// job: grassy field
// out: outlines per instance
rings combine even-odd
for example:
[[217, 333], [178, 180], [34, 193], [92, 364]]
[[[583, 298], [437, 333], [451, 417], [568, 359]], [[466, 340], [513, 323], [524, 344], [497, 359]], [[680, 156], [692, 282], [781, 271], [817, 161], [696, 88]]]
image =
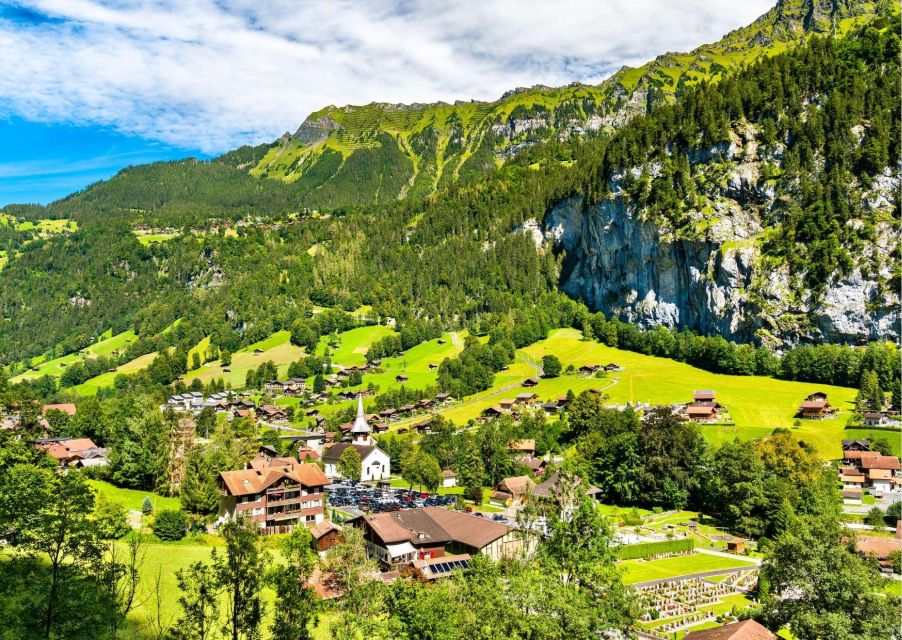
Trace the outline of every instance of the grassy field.
[[[271, 360], [277, 367], [280, 377], [284, 377], [289, 363], [298, 360], [304, 353], [304, 349], [290, 343], [290, 331], [280, 331], [261, 341], [251, 345], [233, 354], [231, 364], [228, 372], [223, 371], [221, 361], [214, 361], [206, 364], [195, 370], [189, 372], [182, 379], [189, 384], [195, 379], [199, 379], [205, 384], [216, 378], [222, 378], [224, 382], [234, 388], [240, 388], [244, 386], [247, 371]], [[258, 348], [264, 353], [254, 353]]]
[[401, 373], [410, 379], [402, 384], [408, 388], [420, 389], [435, 385], [437, 377], [437, 369], [430, 369], [428, 365], [439, 365], [444, 359], [456, 356], [463, 348], [463, 334], [458, 334], [459, 346], [455, 346], [450, 334], [446, 334], [437, 339], [428, 341], [415, 346], [408, 350], [401, 356], [382, 359], [380, 367], [383, 373], [368, 374], [364, 375], [361, 387], [365, 388], [370, 383], [377, 385], [380, 391], [400, 387], [402, 383], [397, 383], [394, 378]]
[[[750, 439], [765, 436], [778, 427], [792, 427], [797, 407], [806, 395], [816, 390], [828, 392], [831, 405], [841, 410], [836, 418], [817, 421], [801, 421], [801, 426], [795, 430], [799, 437], [811, 443], [827, 458], [836, 458], [841, 454], [840, 440], [849, 436], [843, 431], [857, 392], [853, 389], [825, 385], [786, 381], [757, 376], [737, 376], [711, 373], [680, 362], [611, 348], [598, 343], [582, 341], [579, 331], [569, 329], [553, 331], [551, 337], [521, 350], [538, 362], [544, 354], [556, 354], [564, 365], [603, 364], [614, 362], [624, 367], [624, 371], [611, 373], [608, 379], [617, 381], [605, 389], [609, 403], [644, 402], [663, 404], [690, 401], [693, 389], [714, 389], [717, 393], [718, 401], [727, 408], [736, 426], [704, 425], [700, 428], [707, 439], [715, 444], [735, 438]], [[569, 380], [576, 384], [581, 379], [566, 375], [562, 380]]]
[[[331, 350], [331, 359], [334, 364], [347, 366], [366, 364], [365, 354], [372, 344], [382, 338], [395, 333], [392, 328], [382, 325], [372, 325], [353, 329], [339, 334], [339, 345]], [[317, 354], [323, 355], [329, 338], [323, 336], [317, 348]]]
[[103, 373], [88, 380], [83, 383], [71, 388], [76, 393], [83, 396], [89, 396], [96, 395], [101, 388], [113, 387], [116, 376], [120, 374], [125, 374], [136, 373], [148, 367], [156, 358], [158, 352], [152, 352], [136, 358], [117, 367], [115, 371]]
[[206, 353], [209, 348], [211, 340], [209, 336], [206, 336], [196, 345], [189, 350], [186, 359], [186, 363], [189, 368], [189, 370], [193, 363], [193, 354], [198, 354], [201, 363], [203, 363]]
[[136, 232], [135, 234], [138, 240], [142, 245], [147, 246], [156, 243], [161, 243], [170, 240], [179, 236], [179, 232], [150, 234], [141, 234]]
[[95, 480], [88, 480], [88, 484], [99, 494], [101, 494], [110, 502], [120, 503], [130, 510], [140, 510], [145, 497], [150, 497], [153, 504], [155, 512], [164, 509], [180, 509], [180, 502], [178, 498], [162, 496], [150, 492], [120, 488], [107, 482]]
[[699, 572], [756, 566], [752, 563], [738, 558], [731, 558], [703, 553], [695, 553], [690, 555], [678, 556], [656, 560], [627, 560], [619, 562], [618, 566], [623, 570], [623, 579], [626, 584], [631, 584], [661, 579], [665, 579]]
[[38, 378], [47, 375], [59, 377], [66, 368], [74, 363], [96, 356], [109, 356], [135, 341], [137, 337], [132, 330], [113, 335], [109, 331], [102, 335], [97, 342], [83, 349], [83, 353], [74, 353], [54, 359], [40, 361], [35, 358], [36, 370], [29, 370], [12, 378], [11, 382], [16, 382]]

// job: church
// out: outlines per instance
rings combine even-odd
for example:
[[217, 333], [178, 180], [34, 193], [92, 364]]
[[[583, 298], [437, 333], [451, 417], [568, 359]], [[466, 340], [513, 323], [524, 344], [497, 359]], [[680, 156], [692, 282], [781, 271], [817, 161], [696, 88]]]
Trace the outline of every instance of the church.
[[366, 420], [363, 405], [362, 395], [358, 395], [357, 415], [350, 431], [351, 441], [335, 444], [326, 451], [323, 457], [325, 475], [332, 481], [343, 478], [338, 471], [338, 463], [343, 453], [349, 446], [357, 450], [361, 460], [360, 481], [368, 481], [387, 480], [391, 474], [389, 456], [376, 445], [376, 440], [371, 436], [372, 431]]

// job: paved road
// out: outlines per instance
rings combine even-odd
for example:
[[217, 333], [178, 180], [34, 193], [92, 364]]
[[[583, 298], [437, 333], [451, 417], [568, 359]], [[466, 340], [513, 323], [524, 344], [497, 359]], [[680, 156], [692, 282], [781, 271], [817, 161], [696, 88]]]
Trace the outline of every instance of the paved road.
[[643, 582], [635, 583], [629, 586], [638, 587], [644, 587], [667, 583], [672, 581], [711, 577], [715, 576], [745, 572], [759, 569], [758, 566], [748, 566], [746, 567], [739, 567], [728, 569], [721, 569], [676, 576]]

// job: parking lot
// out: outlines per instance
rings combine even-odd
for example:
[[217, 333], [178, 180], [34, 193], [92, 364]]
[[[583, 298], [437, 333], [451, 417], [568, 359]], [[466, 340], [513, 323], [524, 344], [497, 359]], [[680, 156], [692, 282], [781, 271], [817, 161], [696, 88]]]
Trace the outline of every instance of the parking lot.
[[[358, 510], [365, 513], [382, 513], [421, 507], [434, 506], [452, 508], [456, 505], [459, 495], [442, 495], [419, 491], [387, 487], [373, 487], [368, 484], [344, 482], [327, 485], [325, 488], [330, 506]], [[483, 517], [511, 525], [516, 524], [501, 514], [488, 514], [468, 506], [467, 511], [478, 517]]]

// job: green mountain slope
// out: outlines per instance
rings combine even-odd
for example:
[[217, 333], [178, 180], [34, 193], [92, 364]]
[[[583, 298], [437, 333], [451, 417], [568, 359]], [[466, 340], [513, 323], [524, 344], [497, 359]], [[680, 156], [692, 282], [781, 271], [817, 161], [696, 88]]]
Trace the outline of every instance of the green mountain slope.
[[575, 84], [563, 88], [535, 87], [511, 91], [495, 102], [466, 102], [404, 105], [376, 103], [363, 106], [327, 107], [310, 115], [293, 135], [285, 134], [250, 172], [255, 176], [273, 178], [294, 184], [305, 205], [327, 207], [383, 202], [399, 197], [428, 195], [453, 183], [469, 181], [528, 146], [556, 139], [588, 136], [612, 130], [659, 103], [671, 100], [687, 87], [723, 77], [763, 57], [778, 54], [801, 43], [811, 34], [842, 34], [874, 18], [878, 12], [890, 10], [874, 2], [856, 2], [852, 0], [781, 0], [773, 9], [752, 24], [732, 32], [716, 43], [702, 46], [689, 53], [667, 53], [639, 68], [625, 67], [598, 86]]

